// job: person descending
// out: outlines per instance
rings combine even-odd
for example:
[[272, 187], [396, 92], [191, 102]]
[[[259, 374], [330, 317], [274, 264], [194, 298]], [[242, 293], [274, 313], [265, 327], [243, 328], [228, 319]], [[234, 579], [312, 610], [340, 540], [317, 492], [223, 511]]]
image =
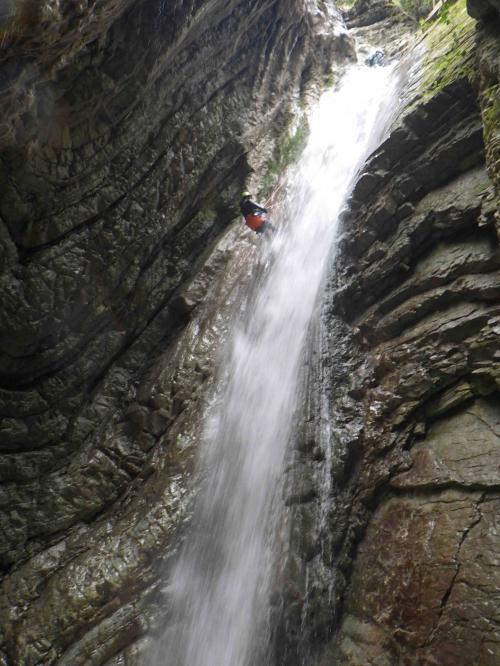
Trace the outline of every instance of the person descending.
[[382, 66], [385, 64], [385, 55], [383, 50], [377, 50], [367, 58], [365, 62], [369, 67]]
[[267, 220], [267, 209], [252, 201], [250, 192], [243, 190], [240, 205], [240, 209], [247, 225], [251, 229], [257, 234], [261, 234], [268, 230], [274, 231], [274, 226]]

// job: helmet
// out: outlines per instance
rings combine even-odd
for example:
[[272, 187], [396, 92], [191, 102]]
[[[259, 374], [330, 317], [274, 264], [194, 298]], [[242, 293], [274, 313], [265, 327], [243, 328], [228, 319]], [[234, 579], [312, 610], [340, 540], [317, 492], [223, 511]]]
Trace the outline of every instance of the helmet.
[[243, 198], [247, 198], [251, 197], [251, 193], [249, 191], [245, 190], [243, 192], [242, 190], [241, 197]]

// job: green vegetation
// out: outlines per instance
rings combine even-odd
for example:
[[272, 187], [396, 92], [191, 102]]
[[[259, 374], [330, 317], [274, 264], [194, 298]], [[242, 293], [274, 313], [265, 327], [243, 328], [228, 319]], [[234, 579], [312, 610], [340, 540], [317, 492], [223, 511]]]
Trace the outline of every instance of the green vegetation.
[[[421, 96], [424, 102], [455, 81], [466, 76], [472, 82], [476, 74], [474, 64], [475, 22], [467, 13], [466, 0], [449, 0], [442, 8], [436, 21], [430, 24], [425, 24], [426, 31], [423, 38], [427, 50], [422, 63]], [[309, 129], [305, 114], [296, 128], [292, 129], [293, 116], [291, 114], [276, 142], [272, 157], [268, 163], [259, 196], [264, 197], [268, 196], [283, 171], [298, 158], [307, 140]], [[407, 12], [411, 5], [418, 12], [429, 12], [432, 8], [432, 0], [396, 0]], [[498, 113], [498, 103], [492, 104], [489, 113], [492, 117], [492, 128]], [[334, 84], [333, 74], [327, 74], [323, 83], [327, 88]], [[345, 6], [354, 4], [355, 0], [346, 0], [338, 5]]]
[[336, 84], [337, 80], [337, 78], [333, 71], [329, 71], [331, 72], [326, 73], [323, 80], [323, 85], [325, 89], [327, 89], [331, 88]]
[[472, 82], [475, 76], [474, 56], [475, 36], [475, 21], [469, 17], [466, 7], [466, 0], [459, 0], [455, 2], [447, 2], [437, 21], [431, 25], [424, 37], [427, 52], [422, 65], [423, 74], [421, 88], [424, 101], [431, 97], [454, 81], [466, 77]]
[[283, 130], [276, 140], [272, 158], [268, 161], [266, 172], [259, 193], [259, 197], [267, 197], [276, 183], [279, 177], [287, 167], [296, 161], [305, 146], [309, 133], [309, 126], [307, 118], [303, 113], [296, 128], [292, 127], [293, 116], [290, 117]]
[[500, 85], [496, 84], [484, 90], [481, 96], [482, 119], [483, 121], [486, 155], [489, 172], [497, 189], [500, 185], [500, 171], [498, 167], [499, 163], [500, 149]]
[[482, 113], [484, 128], [485, 141], [487, 146], [490, 144], [494, 134], [499, 132], [500, 122], [500, 85], [494, 85], [487, 89], [482, 94]]

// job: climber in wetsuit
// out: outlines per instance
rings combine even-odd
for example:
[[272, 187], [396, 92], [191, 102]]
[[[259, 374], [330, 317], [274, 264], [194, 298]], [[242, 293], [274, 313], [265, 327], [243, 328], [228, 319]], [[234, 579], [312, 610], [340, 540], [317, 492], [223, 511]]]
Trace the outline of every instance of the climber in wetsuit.
[[243, 216], [248, 227], [258, 234], [262, 234], [266, 231], [274, 231], [274, 227], [267, 219], [267, 209], [252, 201], [250, 192], [244, 191], [242, 194], [242, 198], [240, 204], [240, 209]]

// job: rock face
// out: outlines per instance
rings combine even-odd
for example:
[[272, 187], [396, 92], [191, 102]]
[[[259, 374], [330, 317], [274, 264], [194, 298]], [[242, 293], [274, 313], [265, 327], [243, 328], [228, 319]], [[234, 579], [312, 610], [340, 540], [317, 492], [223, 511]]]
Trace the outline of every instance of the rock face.
[[402, 16], [400, 9], [396, 6], [383, 0], [358, 0], [351, 8], [345, 11], [344, 16], [347, 25], [350, 29], [369, 26], [372, 27], [376, 24], [383, 21], [386, 29], [388, 24], [394, 23], [401, 24]]
[[11, 2], [2, 7], [0, 66], [0, 286], [0, 527], [0, 562], [3, 572], [0, 596], [0, 664], [131, 664], [142, 648], [139, 639], [155, 616], [157, 567], [174, 552], [176, 532], [186, 520], [198, 398], [211, 378], [213, 357], [230, 302], [246, 272], [239, 264], [232, 270], [227, 243], [244, 242], [233, 235], [212, 253], [208, 250], [233, 218], [240, 190], [257, 164], [263, 171], [290, 106], [297, 103], [312, 83], [329, 74], [332, 62], [352, 57], [352, 45], [332, 3], [215, 1], [105, 0], [98, 2]]
[[467, 8], [471, 16], [477, 19], [486, 19], [494, 17], [496, 14], [500, 13], [500, 4], [499, 0], [467, 0]]
[[[297, 646], [286, 647], [281, 662], [345, 666], [438, 664], [442, 666], [492, 666], [500, 662], [499, 595], [500, 410], [497, 403], [500, 389], [499, 343], [500, 327], [499, 106], [500, 23], [497, 17], [477, 27], [466, 15], [465, 1], [451, 5], [447, 22], [437, 21], [413, 54], [423, 53], [419, 76], [405, 96], [404, 107], [388, 139], [369, 160], [354, 191], [350, 209], [344, 219], [334, 273], [331, 278], [319, 340], [320, 369], [311, 373], [306, 430], [299, 435], [296, 477], [309, 480], [309, 496], [291, 515], [296, 521], [307, 514], [300, 539], [292, 535], [289, 590], [285, 592], [285, 624], [290, 631], [308, 630], [305, 662], [296, 657]], [[329, 406], [330, 431], [321, 430], [325, 399]]]
[[[172, 558], [189, 517], [194, 455], [200, 435], [199, 412], [212, 380], [217, 349], [249, 279], [255, 248], [243, 230], [223, 231], [235, 214], [234, 203], [243, 184], [273, 158], [274, 136], [286, 125], [289, 106], [300, 99], [311, 81], [328, 74], [330, 61], [352, 56], [352, 45], [331, 2], [161, 0], [39, 3], [8, 1], [0, 9], [0, 257], [0, 529], [0, 665], [137, 666], [169, 601], [160, 573]], [[500, 328], [498, 252], [500, 26], [494, 10], [498, 0], [468, 0], [470, 15], [483, 20], [477, 31], [461, 0], [450, 11], [450, 23], [437, 23], [422, 43], [427, 49], [420, 76], [412, 85], [392, 134], [365, 166], [347, 213], [314, 354], [291, 471], [295, 482], [287, 499], [292, 520], [290, 551], [282, 596], [284, 614], [275, 636], [277, 664], [494, 666], [500, 659], [498, 636], [498, 563]], [[407, 40], [408, 27], [390, 2], [359, 2], [346, 19], [358, 39], [391, 37], [390, 56]]]

